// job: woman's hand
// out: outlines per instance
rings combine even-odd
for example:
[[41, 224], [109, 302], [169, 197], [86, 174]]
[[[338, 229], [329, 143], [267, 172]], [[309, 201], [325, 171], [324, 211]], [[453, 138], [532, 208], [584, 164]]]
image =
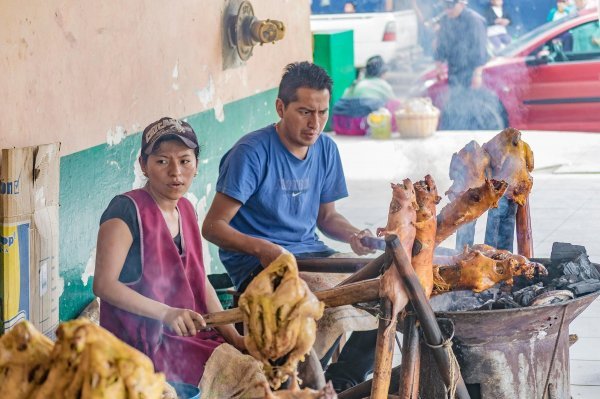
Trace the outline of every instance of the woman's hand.
[[350, 236], [349, 243], [353, 251], [358, 255], [364, 255], [376, 252], [374, 250], [365, 246], [361, 243], [360, 239], [367, 236], [374, 237], [373, 233], [368, 229], [364, 229], [356, 233], [354, 233]]
[[206, 328], [206, 323], [200, 314], [188, 309], [175, 308], [169, 307], [162, 319], [163, 324], [179, 336], [192, 336], [196, 335], [198, 331]]
[[236, 334], [235, 336], [231, 337], [231, 341], [230, 344], [243, 353], [247, 352], [246, 346], [244, 341], [244, 337], [242, 335]]

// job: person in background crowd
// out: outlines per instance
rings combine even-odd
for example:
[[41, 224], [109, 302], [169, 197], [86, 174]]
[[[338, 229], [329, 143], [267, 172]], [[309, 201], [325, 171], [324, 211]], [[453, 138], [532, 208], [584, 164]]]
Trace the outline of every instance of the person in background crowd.
[[448, 81], [451, 89], [456, 87], [469, 88], [480, 88], [482, 83], [482, 67], [488, 61], [487, 46], [487, 37], [485, 21], [480, 15], [467, 7], [468, 0], [444, 0], [446, 7], [446, 13], [440, 21], [440, 27], [438, 34], [437, 46], [434, 53], [434, 58], [436, 62], [438, 76], [443, 77], [443, 62], [447, 64]]
[[[361, 237], [373, 236], [369, 230], [361, 230], [354, 226], [336, 210], [335, 201], [349, 196], [336, 143], [322, 132], [328, 118], [332, 81], [325, 70], [312, 63], [300, 62], [288, 64], [282, 77], [275, 106], [280, 121], [243, 136], [221, 159], [215, 197], [203, 223], [203, 236], [220, 248], [219, 255], [237, 290], [243, 292], [254, 277], [258, 274], [284, 251], [289, 251], [298, 258], [328, 257], [336, 253], [319, 239], [317, 228], [329, 237], [349, 244], [356, 254], [361, 255], [374, 252], [361, 244]], [[325, 374], [327, 380], [331, 380], [336, 391], [342, 391], [363, 381], [373, 368], [377, 330], [352, 332], [337, 362], [328, 366]], [[320, 361], [326, 365], [331, 354]]]
[[382, 100], [384, 103], [396, 97], [391, 86], [383, 77], [387, 69], [383, 59], [381, 56], [373, 56], [367, 60], [364, 78], [359, 78], [349, 87], [345, 91], [342, 98], [372, 98]]
[[548, 15], [547, 20], [548, 21], [555, 21], [565, 17], [569, 15], [570, 11], [569, 7], [567, 3], [567, 0], [557, 0], [556, 5], [556, 6], [551, 9]]
[[[139, 162], [147, 181], [144, 187], [114, 197], [100, 219], [93, 290], [101, 300], [100, 325], [128, 344], [150, 357], [156, 369], [165, 373], [169, 381], [182, 381], [196, 386], [200, 382], [210, 357], [228, 342], [239, 350], [245, 350], [243, 338], [232, 325], [219, 326], [216, 330], [206, 330], [206, 324], [200, 313], [221, 311], [222, 307], [215, 291], [208, 281], [203, 262], [201, 238], [195, 211], [191, 203], [183, 197], [188, 190], [198, 170], [199, 147], [195, 132], [188, 123], [165, 117], [147, 126], [143, 132]], [[237, 357], [230, 364], [250, 357], [228, 347]], [[260, 381], [253, 379], [248, 385], [255, 394], [253, 385]], [[256, 378], [256, 375], [240, 376], [240, 380]]]
[[491, 0], [488, 8], [487, 8], [484, 16], [487, 23], [487, 32], [488, 38], [495, 50], [498, 50], [505, 46], [511, 42], [511, 38], [507, 31], [507, 27], [511, 22], [511, 17], [503, 6], [503, 0]]

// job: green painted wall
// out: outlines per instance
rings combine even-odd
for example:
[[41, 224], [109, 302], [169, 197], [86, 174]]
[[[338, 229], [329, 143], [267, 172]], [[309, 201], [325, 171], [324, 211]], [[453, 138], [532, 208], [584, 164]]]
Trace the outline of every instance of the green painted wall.
[[[116, 145], [100, 145], [61, 158], [60, 179], [60, 274], [64, 282], [64, 291], [60, 298], [60, 321], [76, 318], [81, 310], [93, 299], [92, 278], [84, 275], [87, 263], [93, 261], [99, 219], [104, 209], [115, 195], [131, 190], [135, 179], [134, 168], [139, 152], [141, 132], [126, 137]], [[187, 117], [187, 121], [192, 125], [198, 134], [201, 148], [199, 172], [190, 191], [199, 199], [205, 198], [208, 184], [213, 188], [205, 202], [209, 205], [214, 194], [219, 162], [222, 156], [243, 134], [264, 126], [277, 120], [274, 104], [277, 90], [273, 89], [223, 106], [225, 120], [219, 122], [211, 110]], [[224, 271], [218, 260], [216, 247], [211, 246], [212, 263], [208, 269], [215, 273]]]

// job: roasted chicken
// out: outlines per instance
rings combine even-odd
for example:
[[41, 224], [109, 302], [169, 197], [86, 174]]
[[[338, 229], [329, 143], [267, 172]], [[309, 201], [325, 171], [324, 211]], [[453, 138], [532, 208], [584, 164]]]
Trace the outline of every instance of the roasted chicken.
[[521, 132], [513, 128], [507, 128], [483, 145], [483, 149], [489, 154], [493, 179], [503, 180], [508, 183], [508, 188], [506, 192], [507, 197], [520, 205], [524, 205], [532, 188], [533, 180], [530, 174], [534, 168], [534, 162], [533, 153], [528, 144], [521, 139]]
[[316, 322], [323, 314], [324, 304], [320, 302], [299, 276], [296, 261], [293, 255], [286, 253], [281, 255], [258, 275], [253, 280], [239, 299], [239, 306], [243, 313], [244, 323], [247, 330], [244, 339], [249, 353], [265, 365], [265, 373], [271, 386], [276, 389], [291, 376], [295, 376], [297, 365], [311, 349], [315, 340]]
[[5, 395], [9, 394], [12, 399], [28, 399], [33, 391], [46, 379], [50, 363], [50, 356], [54, 345], [52, 341], [35, 329], [31, 323], [23, 320], [0, 338], [0, 386]]
[[451, 160], [449, 172], [449, 177], [453, 182], [449, 189], [445, 193], [451, 201], [470, 188], [479, 187], [484, 184], [485, 180], [491, 177], [490, 162], [490, 158], [487, 152], [475, 141], [471, 141], [461, 149], [458, 153], [454, 153]]
[[292, 377], [291, 385], [290, 389], [272, 392], [268, 384], [264, 383], [265, 395], [264, 399], [336, 399], [337, 395], [330, 382], [321, 390], [315, 390], [308, 388], [300, 390], [295, 373]]
[[[392, 190], [392, 198], [389, 209], [387, 227], [377, 229], [377, 236], [387, 236], [392, 234], [396, 235], [407, 254], [411, 254], [416, 232], [416, 211], [418, 207], [416, 198], [415, 189], [410, 179], [405, 179], [402, 184], [391, 184]], [[391, 265], [384, 273], [380, 281], [380, 297], [388, 298], [392, 304], [392, 317], [395, 318], [408, 302], [408, 296], [401, 282], [399, 273], [395, 265]], [[386, 337], [390, 332], [391, 323], [385, 331]]]
[[443, 208], [437, 218], [437, 229], [435, 243], [436, 246], [456, 231], [459, 227], [476, 219], [490, 208], [497, 207], [499, 199], [504, 195], [508, 185], [505, 181], [501, 181], [493, 179], [490, 180], [486, 179], [482, 185], [478, 187], [470, 188], [461, 194]]
[[135, 399], [139, 398], [160, 399], [165, 385], [165, 376], [161, 373], [155, 373], [152, 361], [142, 353], [126, 344], [104, 329], [84, 319], [77, 319], [60, 325], [57, 331], [57, 341], [52, 352], [50, 370], [46, 380], [32, 395], [30, 399], [95, 399], [120, 398]]

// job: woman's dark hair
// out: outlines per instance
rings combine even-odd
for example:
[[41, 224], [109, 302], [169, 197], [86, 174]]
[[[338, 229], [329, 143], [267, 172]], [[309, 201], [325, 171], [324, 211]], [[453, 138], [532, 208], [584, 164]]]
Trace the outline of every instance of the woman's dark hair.
[[[161, 144], [165, 142], [172, 141], [176, 141], [180, 143], [182, 143], [182, 141], [175, 136], [166, 136], [158, 139], [154, 145], [153, 150], [151, 154], [155, 154], [158, 150], [159, 149]], [[143, 150], [140, 155], [141, 159], [145, 164], [148, 160], [149, 154], [145, 154]], [[193, 148], [196, 160], [198, 160], [200, 152], [200, 148], [199, 146], [195, 148]]]
[[386, 70], [384, 61], [382, 57], [377, 55], [372, 57], [367, 60], [366, 67], [366, 77], [378, 77], [382, 75]]
[[297, 100], [297, 90], [300, 88], [308, 88], [316, 90], [327, 90], [331, 95], [333, 81], [326, 71], [322, 68], [312, 63], [304, 61], [288, 64], [285, 68], [279, 87], [278, 98], [282, 100], [283, 104], [286, 106], [290, 103]]

